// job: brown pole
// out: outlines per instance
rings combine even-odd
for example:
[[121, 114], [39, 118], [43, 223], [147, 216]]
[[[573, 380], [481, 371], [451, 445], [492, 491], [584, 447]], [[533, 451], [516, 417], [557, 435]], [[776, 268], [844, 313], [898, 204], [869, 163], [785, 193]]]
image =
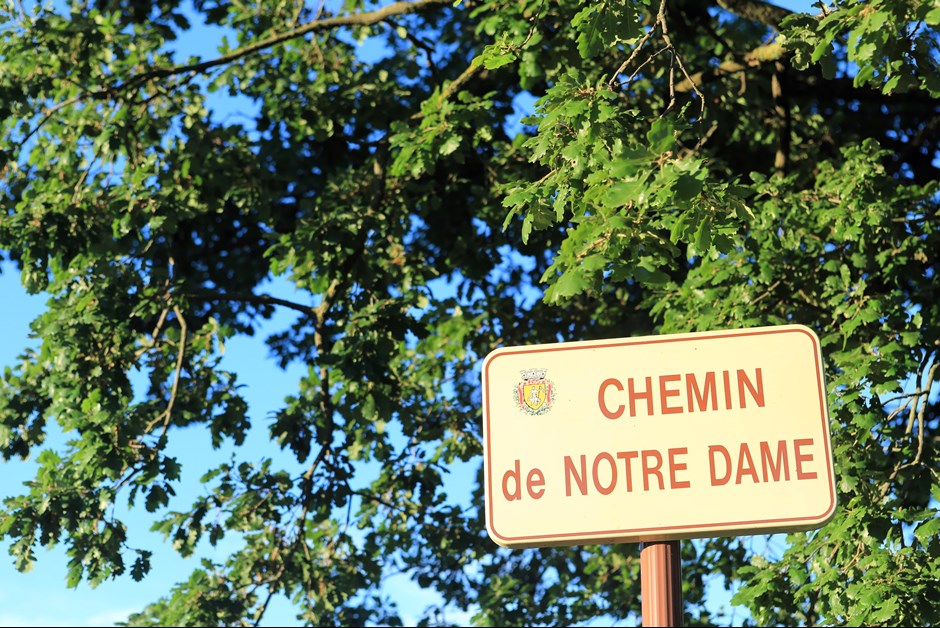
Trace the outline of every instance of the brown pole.
[[683, 612], [681, 566], [679, 541], [641, 542], [641, 584], [642, 626], [647, 627], [659, 626], [664, 627], [683, 627]]

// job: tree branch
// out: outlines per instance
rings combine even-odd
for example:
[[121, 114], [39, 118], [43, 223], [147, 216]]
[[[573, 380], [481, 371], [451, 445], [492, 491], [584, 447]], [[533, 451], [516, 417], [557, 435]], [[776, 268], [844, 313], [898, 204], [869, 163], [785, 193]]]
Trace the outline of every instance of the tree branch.
[[[126, 90], [134, 88], [153, 79], [164, 78], [187, 73], [198, 74], [219, 66], [228, 64], [247, 56], [310, 33], [346, 26], [367, 26], [387, 20], [393, 16], [400, 16], [416, 13], [427, 7], [449, 5], [452, 0], [418, 0], [414, 2], [400, 1], [374, 11], [324, 19], [318, 19], [282, 33], [273, 35], [265, 40], [248, 45], [216, 58], [190, 64], [161, 68], [155, 68], [130, 77], [124, 83], [100, 88], [96, 90], [87, 90], [44, 109], [37, 124], [27, 132], [16, 147], [21, 149], [31, 137], [60, 110], [89, 98], [94, 99], [104, 99]], [[479, 68], [472, 66], [457, 80], [462, 82], [474, 74]], [[457, 81], [449, 89], [450, 93], [458, 87]]]
[[764, 24], [778, 31], [780, 30], [780, 22], [793, 13], [789, 10], [760, 0], [717, 0], [717, 4], [722, 8], [740, 17]]
[[158, 440], [162, 441], [166, 434], [171, 420], [173, 407], [177, 396], [178, 388], [180, 382], [187, 339], [187, 323], [178, 306], [174, 306], [173, 311], [176, 315], [180, 330], [179, 344], [174, 371], [174, 375], [169, 398], [167, 406], [163, 412], [146, 426], [144, 430], [144, 434], [149, 433], [162, 419], [163, 423], [161, 434]]
[[452, 0], [416, 0], [415, 2], [399, 1], [374, 11], [324, 19], [318, 19], [282, 33], [276, 34], [259, 42], [242, 47], [219, 57], [190, 64], [152, 69], [130, 77], [124, 83], [86, 91], [45, 109], [39, 122], [26, 135], [18, 145], [23, 146], [57, 111], [88, 98], [99, 99], [110, 97], [118, 93], [138, 86], [153, 79], [164, 78], [187, 73], [197, 74], [219, 66], [228, 64], [255, 53], [313, 32], [329, 30], [345, 26], [367, 26], [381, 22], [393, 16], [402, 16], [418, 12], [427, 7], [449, 5]]
[[317, 312], [317, 308], [265, 294], [243, 293], [234, 293], [209, 292], [205, 293], [186, 293], [185, 297], [193, 300], [214, 301], [225, 301], [230, 302], [235, 301], [256, 304], [279, 305], [296, 311], [309, 316], [316, 316]]
[[781, 60], [788, 55], [780, 43], [771, 43], [757, 47], [747, 54], [742, 61], [732, 60], [722, 62], [719, 66], [695, 73], [682, 82], [677, 84], [675, 88], [678, 93], [687, 92], [695, 89], [697, 85], [701, 85], [719, 78], [761, 66], [764, 62], [775, 62]]
[[162, 311], [155, 326], [150, 339], [149, 344], [141, 346], [135, 353], [135, 358], [138, 359], [148, 350], [156, 345], [157, 339], [162, 331], [162, 327], [171, 308], [166, 306]]
[[786, 75], [786, 66], [780, 61], [774, 63], [774, 71], [771, 78], [771, 89], [774, 107], [775, 117], [773, 126], [777, 135], [777, 147], [774, 164], [776, 173], [780, 176], [785, 176], [789, 158], [791, 129], [790, 110], [787, 96], [787, 92], [784, 88], [784, 79]]
[[414, 2], [400, 1], [374, 11], [312, 21], [285, 32], [273, 35], [261, 41], [243, 47], [216, 58], [202, 61], [196, 63], [165, 68], [155, 68], [131, 78], [123, 84], [109, 90], [102, 90], [94, 94], [100, 95], [134, 86], [155, 78], [161, 78], [190, 72], [201, 73], [215, 67], [228, 64], [247, 56], [285, 42], [314, 32], [328, 30], [345, 26], [366, 26], [378, 23], [391, 17], [412, 14], [430, 6], [442, 6], [451, 3], [451, 0], [418, 0]]
[[[441, 101], [448, 100], [460, 88], [482, 69], [482, 63], [475, 60], [457, 77], [445, 87], [441, 94]], [[413, 117], [418, 118], [424, 115], [420, 112]]]
[[662, 30], [662, 38], [664, 43], [672, 51], [672, 60], [670, 64], [670, 78], [669, 82], [670, 94], [670, 100], [666, 110], [671, 109], [675, 101], [675, 97], [676, 85], [673, 79], [673, 64], [677, 64], [685, 78], [684, 82], [688, 82], [692, 90], [700, 100], [701, 112], [700, 116], [704, 117], [705, 111], [705, 104], [704, 97], [698, 88], [695, 82], [686, 69], [681, 57], [673, 44], [667, 28], [666, 13], [666, 0], [661, 0], [660, 6], [657, 16], [657, 22], [660, 26]]

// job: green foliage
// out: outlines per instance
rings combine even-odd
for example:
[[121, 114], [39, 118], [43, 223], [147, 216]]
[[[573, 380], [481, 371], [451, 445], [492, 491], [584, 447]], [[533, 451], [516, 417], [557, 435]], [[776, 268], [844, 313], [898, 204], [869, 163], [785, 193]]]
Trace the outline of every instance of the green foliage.
[[935, 29], [940, 23], [940, 10], [927, 2], [897, 2], [878, 0], [869, 3], [841, 2], [823, 16], [793, 15], [784, 20], [784, 46], [794, 52], [794, 68], [805, 69], [812, 63], [819, 63], [826, 78], [833, 78], [837, 67], [853, 64], [859, 68], [851, 77], [856, 87], [869, 85], [887, 94], [921, 88], [932, 96], [940, 95], [940, 69], [937, 55], [940, 49]]
[[[736, 623], [703, 603], [711, 581], [725, 582], [752, 624], [933, 625], [939, 621], [940, 527], [937, 445], [938, 312], [938, 8], [928, 2], [839, 1], [814, 14], [793, 14], [763, 2], [424, 0], [397, 3], [193, 2], [96, 2], [5, 4], [0, 13], [0, 249], [15, 264], [28, 291], [47, 295], [47, 308], [31, 327], [39, 345], [4, 370], [0, 385], [0, 451], [5, 461], [35, 459], [37, 475], [0, 509], [0, 529], [18, 569], [29, 570], [42, 546], [66, 546], [69, 585], [126, 576], [146, 582], [154, 550], [118, 514], [134, 507], [179, 555], [196, 557], [209, 546], [219, 556], [127, 620], [129, 625], [255, 625], [276, 596], [289, 599], [306, 625], [402, 625], [398, 609], [382, 592], [383, 579], [400, 571], [483, 626], [580, 625], [600, 615], [636, 623], [640, 609], [639, 560], [634, 546], [588, 546], [505, 551], [488, 540], [483, 525], [479, 361], [496, 346], [788, 323], [810, 325], [823, 341], [840, 509], [826, 528], [781, 539], [716, 538], [682, 544], [687, 625]], [[278, 310], [290, 310], [295, 322], [268, 337], [272, 369], [305, 365], [294, 392], [266, 417], [249, 411], [239, 378], [221, 366], [226, 341], [255, 331]], [[232, 458], [209, 470], [184, 469], [174, 447], [198, 430]], [[172, 52], [174, 43], [204, 36], [220, 32], [218, 51], [187, 60]], [[476, 471], [474, 486], [460, 492], [447, 484], [454, 468]], [[203, 473], [197, 498], [184, 488], [185, 471]], [[419, 624], [446, 624], [444, 609], [431, 607]]]

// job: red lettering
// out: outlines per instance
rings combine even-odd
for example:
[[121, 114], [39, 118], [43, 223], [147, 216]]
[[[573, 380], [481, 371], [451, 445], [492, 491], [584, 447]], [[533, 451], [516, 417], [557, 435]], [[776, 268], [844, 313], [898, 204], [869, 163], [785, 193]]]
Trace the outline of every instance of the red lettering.
[[738, 467], [736, 477], [736, 484], [741, 484], [743, 475], [750, 475], [755, 483], [759, 483], [759, 478], [747, 444], [741, 443], [739, 451]]
[[690, 373], [686, 374], [686, 389], [688, 401], [688, 412], [696, 411], [692, 401], [697, 401], [699, 411], [705, 411], [709, 398], [711, 398], [711, 410], [717, 410], [717, 396], [715, 378], [715, 372], [709, 372], [705, 374], [703, 388], [698, 388], [698, 383], [694, 374]]
[[[709, 455], [710, 477], [712, 486], [718, 486], [727, 484], [731, 476], [732, 467], [730, 454], [724, 446], [718, 445], [711, 445], [708, 449]], [[720, 479], [716, 473], [715, 458], [716, 452], [725, 458], [725, 475]]]
[[769, 442], [763, 441], [760, 442], [760, 451], [763, 474], [763, 481], [767, 482], [769, 477], [772, 476], [774, 481], [780, 481], [780, 473], [782, 468], [784, 479], [788, 481], [790, 478], [786, 448], [786, 441], [782, 440], [777, 443], [776, 465], [772, 459]]
[[[516, 458], [514, 465], [514, 470], [509, 470], [505, 472], [502, 481], [502, 489], [504, 497], [508, 501], [514, 501], [522, 498], [520, 476], [520, 460]], [[509, 487], [510, 480], [515, 483], [515, 489], [510, 492]]]
[[668, 454], [670, 475], [670, 487], [674, 489], [677, 488], [689, 488], [691, 483], [687, 480], [677, 480], [676, 475], [677, 471], [683, 471], [687, 469], [687, 464], [683, 462], [677, 462], [675, 458], [679, 455], [685, 455], [689, 452], [685, 446], [681, 448], [672, 448], [668, 450]]
[[646, 399], [647, 403], [647, 415], [653, 416], [653, 401], [652, 397], [653, 393], [651, 377], [647, 376], [645, 379], [646, 387], [646, 392], [637, 392], [634, 388], [634, 378], [628, 378], [628, 392], [630, 403], [630, 417], [636, 416], [636, 399]]
[[[719, 408], [718, 371], [708, 371], [704, 373], [667, 374], [655, 376], [658, 382], [654, 383], [654, 376], [636, 377], [627, 378], [626, 392], [629, 400], [630, 417], [637, 417], [639, 407], [645, 400], [646, 416], [654, 416], [654, 410], [663, 415], [710, 410], [715, 411]], [[752, 373], [742, 369], [720, 371], [724, 409], [732, 410], [736, 399], [740, 408], [765, 406], [765, 395], [761, 368], [755, 368]], [[607, 378], [599, 386], [597, 396], [599, 409], [604, 417], [613, 420], [621, 418], [627, 407], [620, 396], [612, 405], [608, 400], [611, 387], [618, 393], [625, 393], [622, 381], [615, 378]]]
[[665, 375], [659, 377], [660, 400], [661, 410], [662, 414], [682, 413], [682, 406], [668, 406], [668, 398], [680, 395], [680, 389], [668, 389], [667, 384], [671, 382], [677, 382], [681, 380], [681, 375], [677, 374], [673, 375]]
[[746, 408], [745, 391], [745, 387], [750, 391], [752, 399], [757, 402], [758, 407], [765, 407], [761, 368], [755, 368], [756, 380], [756, 390], [754, 384], [748, 379], [744, 370], [740, 369], [737, 370], [737, 375], [739, 394], [739, 403], [741, 408]]
[[[650, 475], [654, 475], [658, 480], [660, 490], [664, 490], [664, 481], [660, 469], [662, 465], [662, 456], [657, 450], [644, 450], [642, 453], [643, 482], [645, 491], [649, 491], [649, 479]], [[655, 459], [655, 464], [651, 466], [648, 462], [651, 458]]]
[[[733, 473], [737, 484], [741, 484], [745, 477], [749, 477], [753, 483], [790, 481], [791, 477], [789, 468], [788, 447], [791, 441], [779, 440], [775, 445], [767, 441], [761, 441], [755, 445], [759, 450], [760, 462], [762, 474], [758, 473], [748, 442], [739, 443], [739, 454], [735, 466], [727, 449], [720, 445], [711, 445], [708, 449], [712, 487], [727, 484]], [[817, 471], [807, 470], [804, 466], [814, 461], [814, 452], [802, 450], [813, 446], [814, 438], [805, 438], [792, 440], [795, 469], [795, 480], [811, 480], [818, 477]], [[720, 458], [725, 458], [721, 469]]]
[[586, 457], [582, 454], [580, 457], [580, 462], [581, 470], [579, 475], [570, 456], [564, 456], [564, 462], [565, 476], [566, 496], [571, 496], [571, 479], [573, 477], [582, 495], [587, 495], [586, 470]]
[[[633, 492], [633, 462], [638, 460], [639, 470], [643, 477], [643, 491], [667, 490], [664, 463], [668, 464], [668, 488], [673, 489], [689, 488], [692, 483], [679, 475], [687, 472], [688, 463], [680, 457], [688, 455], [688, 447], [667, 449], [665, 457], [658, 449], [611, 452], [600, 452], [595, 455], [592, 463], [590, 481], [595, 491], [601, 495], [610, 495], [617, 489]], [[589, 487], [587, 472], [586, 455], [581, 455], [578, 463], [569, 456], [564, 456], [565, 490], [568, 497], [572, 496], [573, 486], [580, 490], [581, 495], [587, 495]], [[544, 479], [540, 471], [536, 469], [529, 473], [527, 480], [527, 488], [533, 498], [539, 498], [544, 491], [539, 491], [537, 495], [532, 487], [542, 486]], [[618, 468], [617, 460], [623, 460], [623, 476]], [[730, 458], [725, 452], [730, 468]], [[621, 483], [621, 477], [625, 479], [625, 483]], [[728, 482], [726, 477], [722, 483]]]
[[793, 441], [796, 472], [796, 479], [800, 480], [809, 479], [815, 479], [817, 476], [816, 472], [804, 472], [803, 465], [804, 460], [808, 462], [813, 460], [813, 453], [802, 453], [800, 450], [801, 447], [813, 445], [813, 438], [807, 439], [797, 439]]
[[616, 411], [611, 412], [606, 405], [605, 398], [606, 388], [613, 385], [618, 391], [622, 392], [623, 388], [620, 382], [616, 379], [612, 378], [607, 378], [600, 386], [598, 392], [598, 405], [603, 415], [608, 419], [614, 420], [620, 418], [624, 412], [625, 406], [622, 404], [617, 407]]
[[624, 460], [624, 464], [626, 481], [627, 491], [631, 493], [633, 489], [632, 482], [632, 478], [631, 461], [638, 457], [638, 451], [622, 451], [617, 453], [617, 458]]
[[539, 488], [544, 486], [544, 477], [540, 469], [534, 468], [527, 474], [527, 492], [532, 499], [539, 499], [545, 492], [544, 488]]
[[[615, 488], [617, 481], [617, 472], [615, 462], [612, 456], [606, 452], [602, 452], [596, 456], [592, 468], [592, 477], [595, 487], [601, 494], [606, 495], [610, 494]], [[606, 486], [602, 486], [598, 472], [600, 460], [608, 461], [610, 469], [610, 483]]]

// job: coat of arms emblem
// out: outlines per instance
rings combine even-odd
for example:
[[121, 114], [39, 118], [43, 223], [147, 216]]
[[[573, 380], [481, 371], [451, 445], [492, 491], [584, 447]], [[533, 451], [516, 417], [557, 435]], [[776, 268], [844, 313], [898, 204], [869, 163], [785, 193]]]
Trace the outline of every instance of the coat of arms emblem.
[[521, 371], [522, 381], [516, 386], [515, 395], [515, 400], [520, 409], [531, 415], [539, 415], [548, 411], [552, 407], [554, 392], [554, 385], [552, 381], [546, 378], [547, 369], [529, 369]]

